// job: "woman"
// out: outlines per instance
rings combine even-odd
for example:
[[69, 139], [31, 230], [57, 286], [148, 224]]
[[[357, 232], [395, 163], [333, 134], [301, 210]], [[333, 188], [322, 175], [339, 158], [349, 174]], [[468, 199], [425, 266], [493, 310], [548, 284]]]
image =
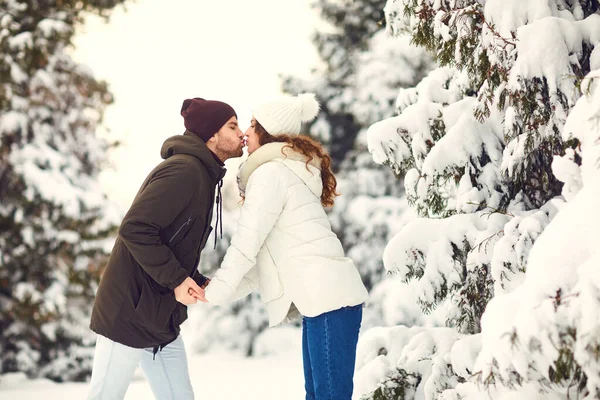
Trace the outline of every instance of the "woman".
[[238, 228], [220, 268], [206, 288], [205, 296], [209, 303], [220, 304], [235, 300], [258, 288], [269, 315], [269, 326], [275, 326], [298, 313], [302, 314], [303, 353], [306, 399], [351, 399], [357, 342], [362, 316], [362, 306], [369, 296], [351, 259], [344, 257], [342, 245], [331, 229], [324, 207], [332, 206], [337, 182], [330, 168], [331, 160], [319, 143], [306, 136], [298, 136], [302, 122], [315, 119], [320, 107], [312, 93], [260, 105], [254, 109], [250, 128], [246, 132], [249, 157], [239, 170], [238, 183], [244, 199]]

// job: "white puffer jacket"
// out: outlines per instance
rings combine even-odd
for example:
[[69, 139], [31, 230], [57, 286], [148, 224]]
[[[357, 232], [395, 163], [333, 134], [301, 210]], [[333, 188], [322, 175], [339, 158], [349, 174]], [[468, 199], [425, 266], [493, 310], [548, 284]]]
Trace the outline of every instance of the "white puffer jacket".
[[222, 264], [206, 289], [206, 297], [210, 304], [223, 304], [244, 296], [258, 288], [269, 315], [270, 326], [275, 326], [285, 319], [293, 303], [302, 315], [311, 317], [347, 306], [354, 306], [365, 302], [368, 298], [368, 293], [352, 260], [344, 256], [342, 245], [332, 230], [327, 216], [320, 202], [322, 187], [318, 160], [314, 160], [307, 166], [305, 157], [281, 143], [270, 143], [262, 146], [250, 155], [240, 171], [239, 187], [245, 191], [245, 201], [242, 208], [237, 232], [233, 237]]

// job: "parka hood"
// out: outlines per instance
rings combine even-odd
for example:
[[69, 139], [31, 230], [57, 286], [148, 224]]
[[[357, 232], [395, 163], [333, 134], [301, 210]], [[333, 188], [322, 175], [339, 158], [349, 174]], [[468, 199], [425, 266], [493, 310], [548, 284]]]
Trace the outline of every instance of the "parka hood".
[[194, 133], [187, 131], [182, 135], [178, 135], [168, 138], [163, 144], [161, 150], [161, 157], [165, 160], [175, 155], [183, 154], [192, 156], [200, 160], [206, 167], [213, 180], [218, 181], [222, 179], [226, 171], [223, 165], [218, 161], [216, 157], [201, 139], [197, 137]]
[[285, 165], [300, 178], [317, 197], [320, 197], [323, 189], [321, 177], [321, 160], [318, 158], [314, 158], [307, 164], [308, 158], [289, 147], [286, 143], [273, 142], [262, 146], [249, 156], [245, 163], [240, 166], [238, 184], [240, 192], [244, 192], [248, 181], [251, 175], [257, 168], [266, 163], [272, 161], [279, 161]]

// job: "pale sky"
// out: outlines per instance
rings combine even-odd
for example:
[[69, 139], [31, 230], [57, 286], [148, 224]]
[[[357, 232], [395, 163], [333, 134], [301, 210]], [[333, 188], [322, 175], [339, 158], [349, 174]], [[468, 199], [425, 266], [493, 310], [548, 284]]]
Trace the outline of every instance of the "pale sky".
[[251, 106], [258, 101], [276, 96], [280, 93], [279, 73], [307, 77], [319, 61], [310, 37], [319, 21], [316, 11], [309, 8], [310, 0], [281, 1], [275, 0], [139, 0], [126, 3], [126, 12], [122, 7], [116, 8], [108, 24], [96, 17], [88, 18], [75, 39], [75, 60], [89, 66], [98, 78], [107, 80], [116, 102], [106, 111], [104, 125], [110, 131], [109, 138], [122, 140], [125, 144], [111, 155], [115, 170], [102, 173], [101, 181], [109, 197], [127, 208], [147, 173], [160, 161], [159, 150], [166, 137], [184, 132], [183, 120], [179, 113], [183, 99], [191, 97], [200, 97], [228, 102], [237, 111], [241, 127], [244, 131], [249, 124]]

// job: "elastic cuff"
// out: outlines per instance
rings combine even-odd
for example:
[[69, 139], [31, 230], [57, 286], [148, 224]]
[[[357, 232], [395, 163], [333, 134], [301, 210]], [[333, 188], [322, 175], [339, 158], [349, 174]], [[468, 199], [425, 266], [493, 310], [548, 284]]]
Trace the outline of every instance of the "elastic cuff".
[[196, 282], [196, 284], [201, 287], [210, 279], [198, 272], [191, 278]]
[[182, 268], [180, 268], [173, 281], [166, 285], [169, 289], [173, 290], [178, 287], [181, 283], [183, 283], [188, 276], [188, 273]]
[[206, 288], [205, 293], [205, 297], [208, 302], [216, 305], [220, 305], [230, 303], [235, 290], [225, 283], [221, 281], [215, 277], [213, 278]]

